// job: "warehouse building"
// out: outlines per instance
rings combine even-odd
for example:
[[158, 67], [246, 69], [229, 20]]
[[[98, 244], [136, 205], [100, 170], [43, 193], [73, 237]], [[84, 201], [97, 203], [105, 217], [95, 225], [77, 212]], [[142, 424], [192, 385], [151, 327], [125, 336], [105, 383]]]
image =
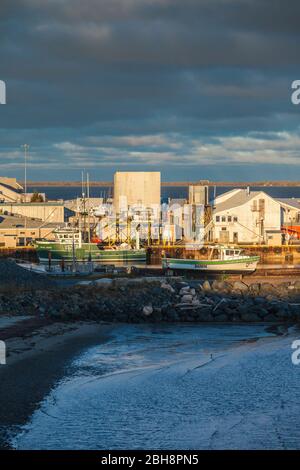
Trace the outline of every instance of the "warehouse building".
[[64, 222], [64, 202], [46, 202], [26, 203], [22, 202], [16, 203], [10, 203], [6, 202], [4, 203], [0, 203], [0, 214], [9, 215], [20, 215], [24, 217], [30, 218], [37, 219], [51, 223], [60, 223]]
[[274, 242], [278, 243], [278, 232], [281, 239], [281, 223], [282, 215], [280, 203], [269, 195], [262, 191], [251, 191], [248, 189], [235, 189], [218, 196], [214, 201], [212, 237], [213, 241], [221, 243], [248, 244], [271, 244]]
[[55, 223], [46, 223], [41, 220], [35, 219], [35, 220], [26, 218], [19, 216], [10, 216], [0, 215], [0, 248], [9, 248], [13, 249], [19, 246], [26, 246], [36, 239], [41, 238], [54, 239], [53, 230], [59, 226]]

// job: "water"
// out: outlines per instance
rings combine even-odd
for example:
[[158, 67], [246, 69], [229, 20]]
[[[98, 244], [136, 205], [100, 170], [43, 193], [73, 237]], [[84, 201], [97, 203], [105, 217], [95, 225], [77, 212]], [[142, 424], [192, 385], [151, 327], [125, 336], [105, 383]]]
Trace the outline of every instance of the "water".
[[18, 449], [229, 449], [300, 448], [300, 426], [298, 417], [300, 409], [299, 367], [291, 365], [291, 338], [275, 338], [261, 325], [171, 325], [162, 326], [128, 325], [116, 327], [110, 341], [87, 350], [76, 358], [68, 369], [64, 380], [57, 385], [34, 414], [29, 422], [13, 440], [13, 445]]
[[[81, 196], [81, 188], [69, 186], [63, 187], [34, 187], [30, 188], [30, 192], [36, 191], [47, 194], [48, 199], [62, 199], [67, 200], [76, 198]], [[295, 197], [300, 199], [300, 187], [253, 187], [252, 190], [261, 190], [274, 197], [285, 198]], [[167, 202], [168, 198], [188, 198], [188, 187], [162, 187], [161, 192], [163, 202]], [[95, 187], [90, 187], [90, 197], [112, 197], [112, 187], [107, 188]], [[216, 194], [218, 195], [234, 188], [226, 187], [216, 187]], [[213, 189], [211, 186], [210, 191], [210, 198], [213, 198]]]

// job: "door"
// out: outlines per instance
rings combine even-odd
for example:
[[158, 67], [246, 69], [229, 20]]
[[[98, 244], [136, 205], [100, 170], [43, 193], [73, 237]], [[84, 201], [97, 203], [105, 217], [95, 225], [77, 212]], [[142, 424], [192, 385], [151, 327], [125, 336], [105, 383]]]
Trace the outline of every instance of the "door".
[[238, 234], [239, 233], [235, 232], [233, 234], [233, 243], [236, 244], [238, 243]]
[[225, 230], [221, 230], [219, 233], [219, 242], [222, 243], [229, 243], [229, 231]]

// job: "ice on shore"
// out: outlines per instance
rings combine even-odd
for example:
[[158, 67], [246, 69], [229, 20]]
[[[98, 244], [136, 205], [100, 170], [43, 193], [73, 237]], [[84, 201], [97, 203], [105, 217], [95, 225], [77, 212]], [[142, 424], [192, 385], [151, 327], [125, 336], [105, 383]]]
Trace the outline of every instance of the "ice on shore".
[[24, 429], [14, 440], [15, 447], [19, 449], [252, 449], [300, 449], [300, 366], [293, 365], [291, 359], [291, 337], [268, 337], [263, 326], [241, 325], [200, 325], [136, 326], [130, 325], [116, 329], [115, 336], [107, 343], [91, 348], [74, 361], [67, 377], [52, 392]]

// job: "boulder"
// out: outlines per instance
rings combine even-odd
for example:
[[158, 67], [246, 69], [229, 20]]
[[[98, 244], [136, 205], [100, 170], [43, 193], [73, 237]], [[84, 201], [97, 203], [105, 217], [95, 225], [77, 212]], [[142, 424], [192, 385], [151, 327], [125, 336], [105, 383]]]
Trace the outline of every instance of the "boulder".
[[298, 303], [290, 303], [289, 306], [290, 312], [294, 315], [300, 316], [300, 304]]
[[189, 294], [186, 294], [182, 296], [181, 301], [183, 303], [191, 303], [193, 300], [193, 295]]
[[161, 284], [161, 288], [168, 291], [172, 293], [175, 293], [175, 289], [169, 284], [165, 282], [162, 282]]
[[98, 279], [94, 281], [93, 282], [93, 286], [98, 287], [102, 287], [106, 288], [111, 286], [113, 283], [113, 279], [107, 278], [100, 278], [102, 279]]
[[264, 321], [269, 322], [278, 322], [278, 318], [273, 314], [268, 314], [264, 319]]
[[211, 291], [211, 286], [208, 280], [205, 280], [202, 285], [202, 289], [205, 291]]
[[85, 286], [83, 287], [89, 286], [93, 284], [93, 281], [83, 280], [78, 282], [77, 281], [76, 286]]
[[262, 306], [266, 304], [266, 299], [264, 297], [258, 296], [253, 299], [254, 300], [254, 304], [261, 306]]
[[259, 317], [263, 319], [269, 314], [268, 310], [262, 307], [260, 307], [259, 310], [258, 315], [261, 316]]
[[214, 279], [211, 285], [211, 288], [214, 290], [219, 290], [219, 281], [215, 280]]
[[261, 321], [260, 317], [255, 313], [249, 312], [244, 312], [246, 313], [242, 313], [241, 316], [242, 321], [247, 322], [257, 322]]
[[260, 287], [261, 292], [265, 294], [275, 294], [276, 292], [276, 287], [269, 283], [262, 283]]
[[179, 296], [180, 294], [181, 296], [187, 294], [191, 293], [190, 292], [190, 288], [189, 286], [185, 286], [181, 288], [179, 292]]
[[209, 308], [204, 308], [206, 307], [197, 310], [197, 319], [200, 321], [207, 322], [211, 322], [215, 319], [214, 318], [211, 313], [211, 309]]
[[296, 280], [298, 281], [295, 281], [294, 285], [294, 289], [296, 290], [300, 290], [300, 280]]
[[235, 281], [233, 284], [233, 290], [241, 292], [248, 292], [248, 285], [241, 281]]
[[123, 288], [128, 286], [129, 279], [125, 277], [123, 278], [115, 278], [113, 282], [114, 282], [114, 286], [119, 288]]
[[229, 283], [225, 281], [220, 281], [214, 280], [212, 284], [212, 289], [217, 291], [226, 292], [230, 292], [232, 288], [232, 285]]
[[258, 283], [253, 283], [249, 285], [249, 289], [250, 293], [254, 295], [258, 295], [260, 291], [260, 284]]
[[144, 306], [143, 309], [143, 314], [147, 316], [151, 315], [153, 313], [153, 309], [152, 305], [146, 305], [148, 306]]

